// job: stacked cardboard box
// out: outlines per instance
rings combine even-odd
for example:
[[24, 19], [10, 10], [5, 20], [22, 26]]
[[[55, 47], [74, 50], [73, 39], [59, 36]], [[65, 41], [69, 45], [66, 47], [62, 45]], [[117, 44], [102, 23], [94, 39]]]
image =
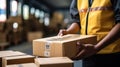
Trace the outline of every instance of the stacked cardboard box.
[[[13, 56], [7, 55], [6, 57], [2, 57], [2, 61], [1, 59], [2, 62], [2, 66], [0, 67], [73, 67], [73, 61], [71, 60], [67, 57], [59, 57], [45, 58], [35, 58], [34, 56], [28, 55], [21, 55], [15, 56], [15, 52], [14, 54], [10, 54]], [[9, 52], [9, 53], [13, 53], [13, 51], [2, 51], [6, 53], [5, 54]]]
[[4, 30], [4, 27], [5, 23], [0, 23], [0, 32]]
[[8, 42], [2, 42], [4, 43], [0, 43], [0, 50], [4, 50], [9, 44]]
[[37, 67], [35, 63], [27, 63], [23, 64], [20, 64], [8, 65], [5, 67]]
[[18, 64], [30, 63], [34, 63], [34, 56], [29, 55], [26, 55], [22, 56], [16, 56], [6, 57], [2, 58], [2, 63], [3, 61], [2, 66], [5, 67], [8, 65], [12, 65], [16, 64], [20, 65]]
[[35, 39], [42, 38], [43, 37], [43, 33], [38, 31], [39, 32], [28, 32], [27, 37], [28, 42], [31, 42]]
[[10, 51], [0, 51], [0, 67], [2, 67], [2, 59], [5, 57], [16, 56], [25, 55], [27, 54], [17, 51], [12, 51], [8, 50]]
[[[55, 57], [53, 58], [37, 58], [35, 59], [35, 63], [30, 63], [18, 64], [14, 64], [10, 65], [10, 64], [4, 67], [73, 67], [73, 61], [66, 57]], [[13, 64], [15, 61], [13, 62], [12, 60]], [[9, 63], [10, 63], [10, 62], [9, 61]]]
[[54, 57], [52, 58], [39, 58], [35, 59], [35, 63], [37, 64], [37, 67], [73, 67], [73, 61], [66, 57]]
[[8, 53], [13, 51], [0, 51], [0, 67], [2, 67], [2, 57], [5, 57], [3, 55], [5, 54], [2, 54], [7, 52]]
[[70, 35], [66, 35], [61, 37], [57, 36], [45, 38], [33, 40], [33, 55], [37, 56], [50, 57], [64, 57], [65, 56], [71, 58], [73, 57], [78, 53], [79, 49], [78, 49], [76, 44], [78, 43], [76, 42], [80, 42], [86, 44], [96, 44], [97, 40], [97, 37], [94, 35], [86, 35], [72, 34], [68, 34]]
[[7, 34], [3, 32], [0, 32], [0, 50], [4, 50], [7, 45], [8, 47], [9, 43], [7, 41]]
[[1, 43], [6, 42], [7, 42], [7, 40], [6, 37], [7, 39], [6, 35], [7, 37], [6, 33], [2, 32], [0, 32], [0, 43], [3, 42]]

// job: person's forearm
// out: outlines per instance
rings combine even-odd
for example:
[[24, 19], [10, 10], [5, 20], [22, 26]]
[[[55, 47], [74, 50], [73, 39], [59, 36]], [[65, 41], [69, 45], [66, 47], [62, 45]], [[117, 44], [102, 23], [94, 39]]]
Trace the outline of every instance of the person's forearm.
[[119, 38], [120, 38], [120, 23], [117, 23], [114, 27], [105, 38], [102, 39], [99, 43], [95, 45], [95, 47], [98, 51], [105, 47], [106, 46], [110, 44]]
[[74, 34], [78, 32], [79, 32], [80, 27], [79, 26], [77, 23], [72, 23], [71, 25], [67, 30], [68, 33], [70, 34]]

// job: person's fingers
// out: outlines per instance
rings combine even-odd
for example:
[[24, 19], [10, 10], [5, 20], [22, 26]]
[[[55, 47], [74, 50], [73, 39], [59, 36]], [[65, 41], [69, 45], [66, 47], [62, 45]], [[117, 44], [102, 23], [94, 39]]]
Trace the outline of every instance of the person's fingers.
[[81, 50], [77, 56], [76, 57], [80, 59], [85, 58], [85, 50]]
[[59, 37], [62, 33], [61, 31], [63, 30], [60, 30], [58, 34]]
[[79, 42], [77, 42], [77, 46], [79, 49], [83, 49], [85, 47], [83, 43]]
[[79, 42], [78, 41], [76, 46], [77, 46], [78, 53], [77, 51], [76, 58], [77, 58], [80, 53], [85, 47], [83, 43]]
[[83, 45], [83, 47], [79, 53], [78, 53], [76, 57], [80, 59], [85, 58], [92, 55], [96, 53], [96, 51], [94, 49], [94, 45], [90, 44], [81, 44], [82, 47]]
[[65, 29], [61, 29], [58, 34], [58, 36], [62, 36], [65, 35], [66, 31]]
[[73, 60], [79, 60], [83, 58], [84, 58], [84, 50], [82, 48], [80, 52], [79, 50], [79, 54], [78, 52], [76, 56], [71, 59]]

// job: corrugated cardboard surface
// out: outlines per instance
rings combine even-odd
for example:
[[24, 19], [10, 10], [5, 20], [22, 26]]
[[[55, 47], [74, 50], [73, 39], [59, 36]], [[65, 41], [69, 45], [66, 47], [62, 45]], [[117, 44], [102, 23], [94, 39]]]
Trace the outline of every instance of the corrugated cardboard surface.
[[7, 50], [9, 51], [0, 51], [0, 67], [2, 67], [2, 58], [6, 57], [15, 56], [25, 55], [27, 54], [17, 51]]
[[73, 64], [69, 63], [65, 63], [63, 64], [57, 64], [45, 65], [41, 65], [37, 67], [73, 67]]
[[37, 67], [36, 64], [32, 63], [27, 63], [25, 64], [20, 64], [8, 65], [5, 67]]
[[14, 52], [12, 51], [0, 51], [0, 67], [2, 67], [2, 58], [4, 54], [5, 56], [5, 53]]
[[27, 54], [17, 51], [0, 51], [0, 58], [4, 57], [13, 56], [25, 55]]
[[3, 63], [3, 67], [6, 67], [6, 65], [16, 64], [29, 63], [34, 63], [34, 56], [29, 55], [26, 55], [22, 56], [17, 56], [9, 57], [5, 57], [2, 59]]
[[33, 55], [39, 56], [52, 57], [62, 57], [66, 56], [70, 58], [74, 57], [77, 53], [78, 52], [77, 45], [76, 46], [77, 42], [79, 42], [87, 44], [96, 44], [97, 40], [97, 37], [94, 35], [82, 35], [74, 34], [70, 34], [68, 35], [67, 35], [60, 37], [57, 36], [45, 38], [33, 40]]
[[38, 67], [73, 67], [73, 61], [66, 57], [55, 57], [51, 58], [37, 58], [36, 57], [35, 62]]

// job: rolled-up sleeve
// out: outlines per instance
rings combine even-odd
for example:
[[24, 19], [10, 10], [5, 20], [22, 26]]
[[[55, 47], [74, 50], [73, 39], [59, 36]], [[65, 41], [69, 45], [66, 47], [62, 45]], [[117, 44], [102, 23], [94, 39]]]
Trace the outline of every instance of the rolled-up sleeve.
[[72, 0], [72, 2], [70, 6], [70, 12], [73, 24], [74, 23], [78, 23], [80, 26], [79, 14], [77, 7], [77, 1], [76, 0]]
[[113, 11], [114, 9], [116, 23], [120, 23], [120, 0], [111, 0], [111, 2], [113, 6]]

